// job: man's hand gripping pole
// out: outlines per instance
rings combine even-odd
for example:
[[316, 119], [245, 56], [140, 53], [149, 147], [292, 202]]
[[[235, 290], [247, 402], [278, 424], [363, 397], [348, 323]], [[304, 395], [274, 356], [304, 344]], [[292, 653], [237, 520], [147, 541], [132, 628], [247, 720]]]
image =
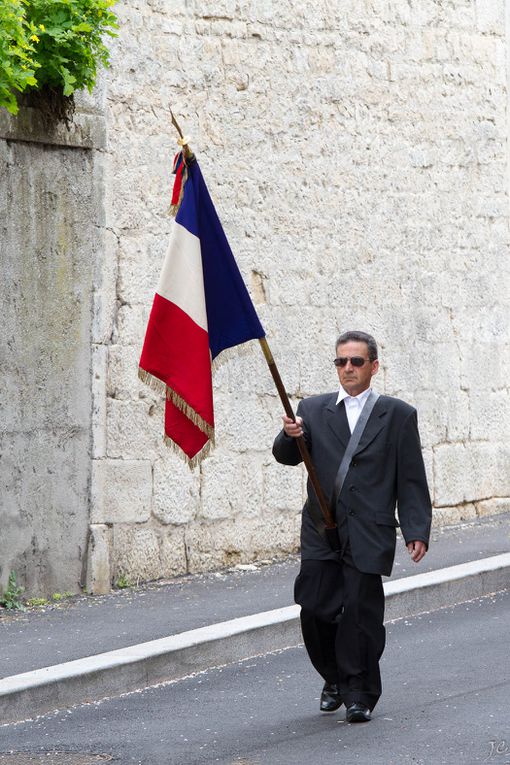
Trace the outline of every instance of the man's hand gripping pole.
[[[336, 523], [319, 481], [307, 447], [303, 436], [300, 436], [295, 439], [315, 493], [323, 516], [325, 527], [324, 531], [327, 540], [332, 550], [338, 552], [340, 547]], [[295, 422], [296, 419], [286, 391], [284, 387], [277, 367], [267, 342], [266, 338], [259, 339], [264, 355], [278, 392], [284, 409], [287, 416]]]

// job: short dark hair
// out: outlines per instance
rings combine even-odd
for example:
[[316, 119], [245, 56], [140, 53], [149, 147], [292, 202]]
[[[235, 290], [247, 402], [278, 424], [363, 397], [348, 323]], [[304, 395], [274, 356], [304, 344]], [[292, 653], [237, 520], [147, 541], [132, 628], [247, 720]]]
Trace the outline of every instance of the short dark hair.
[[362, 331], [347, 331], [340, 335], [337, 340], [335, 346], [335, 353], [337, 350], [339, 345], [341, 345], [351, 341], [363, 342], [367, 344], [369, 360], [374, 362], [378, 357], [378, 350], [376, 341], [372, 336]]

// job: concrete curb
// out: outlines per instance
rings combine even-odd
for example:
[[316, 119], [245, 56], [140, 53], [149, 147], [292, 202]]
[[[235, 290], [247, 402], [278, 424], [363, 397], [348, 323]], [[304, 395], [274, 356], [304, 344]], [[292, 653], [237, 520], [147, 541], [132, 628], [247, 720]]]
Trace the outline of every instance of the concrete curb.
[[[54, 710], [182, 678], [196, 672], [299, 644], [301, 640], [299, 625], [299, 606], [290, 606], [227, 621], [164, 638], [0, 679], [0, 722], [7, 723], [25, 719]], [[510, 553], [384, 583], [387, 620], [415, 615], [506, 589], [510, 586]]]
[[384, 586], [386, 601], [385, 617], [387, 621], [398, 618], [434, 610], [510, 588], [510, 552], [396, 580], [386, 582]]

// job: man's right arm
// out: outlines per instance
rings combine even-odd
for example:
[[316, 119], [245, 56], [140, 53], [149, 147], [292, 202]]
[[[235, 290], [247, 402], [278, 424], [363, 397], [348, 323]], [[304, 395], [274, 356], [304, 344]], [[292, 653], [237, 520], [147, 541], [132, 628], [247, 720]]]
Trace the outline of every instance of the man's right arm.
[[284, 427], [280, 432], [276, 438], [273, 445], [273, 454], [276, 460], [281, 463], [287, 465], [298, 465], [302, 460], [302, 458], [296, 442], [296, 438], [303, 435], [309, 447], [308, 439], [303, 427], [303, 421], [300, 415], [301, 405], [300, 401], [297, 412], [295, 424], [290, 418], [283, 416]]

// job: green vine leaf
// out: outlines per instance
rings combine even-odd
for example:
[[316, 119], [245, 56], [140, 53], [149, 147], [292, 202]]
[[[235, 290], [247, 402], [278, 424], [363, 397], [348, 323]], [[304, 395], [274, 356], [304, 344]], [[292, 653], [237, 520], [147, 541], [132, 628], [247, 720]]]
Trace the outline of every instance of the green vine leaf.
[[14, 115], [18, 112], [18, 105], [15, 92], [22, 92], [34, 84], [36, 70], [40, 66], [35, 57], [35, 50], [29, 38], [30, 28], [25, 17], [26, 4], [25, 0], [2, 0], [0, 7], [0, 106], [5, 108]]
[[96, 84], [98, 66], [109, 66], [109, 52], [104, 42], [104, 36], [115, 37], [118, 26], [116, 15], [111, 11], [115, 0], [0, 0], [0, 105], [14, 114], [18, 112], [17, 93], [48, 88], [69, 97], [77, 90], [87, 88], [90, 92]]

